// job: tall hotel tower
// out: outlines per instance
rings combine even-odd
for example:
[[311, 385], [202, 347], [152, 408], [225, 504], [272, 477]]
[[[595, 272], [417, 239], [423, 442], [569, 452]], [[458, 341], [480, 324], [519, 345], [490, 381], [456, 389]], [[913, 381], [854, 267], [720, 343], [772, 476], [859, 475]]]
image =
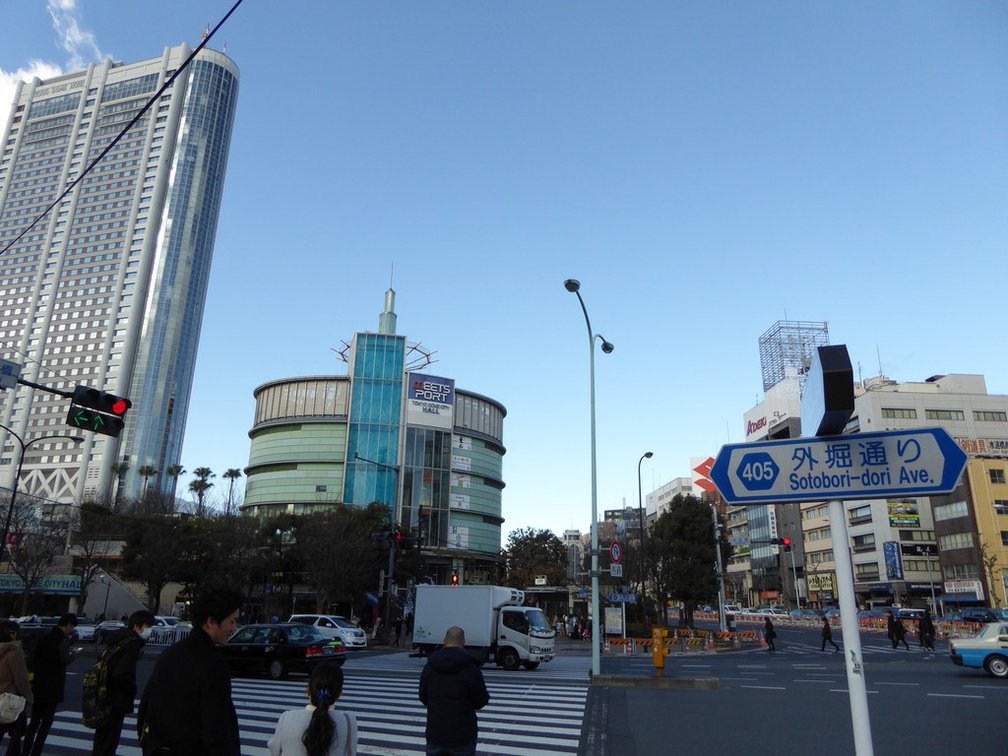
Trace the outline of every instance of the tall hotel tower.
[[[121, 496], [140, 493], [139, 467], [150, 465], [161, 474], [149, 483], [169, 489], [172, 482], [164, 470], [180, 458], [239, 83], [238, 67], [219, 51], [203, 50], [135, 125], [62, 202], [0, 258], [0, 356], [22, 365], [20, 378], [67, 392], [79, 384], [130, 397], [134, 405], [119, 439], [66, 427], [69, 399], [22, 385], [0, 392], [0, 422], [17, 433], [28, 446], [19, 490], [54, 501], [70, 503], [108, 495], [113, 487], [112, 464], [126, 462], [130, 469], [118, 482]], [[99, 155], [193, 51], [183, 45], [165, 50], [160, 57], [130, 65], [107, 60], [82, 72], [20, 84], [4, 129], [0, 162], [0, 250], [6, 247]], [[22, 446], [0, 428], [0, 486], [10, 487], [18, 468]], [[59, 434], [84, 436], [82, 444], [69, 439], [32, 440]]]

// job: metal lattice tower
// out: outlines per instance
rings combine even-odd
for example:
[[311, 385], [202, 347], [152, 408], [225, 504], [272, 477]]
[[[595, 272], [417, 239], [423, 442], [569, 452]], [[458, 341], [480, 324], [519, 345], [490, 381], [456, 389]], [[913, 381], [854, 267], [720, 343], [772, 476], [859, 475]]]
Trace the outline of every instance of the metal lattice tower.
[[829, 345], [828, 327], [826, 322], [786, 321], [778, 321], [758, 339], [764, 391], [786, 378], [788, 368], [792, 368], [802, 382], [810, 366], [817, 347]]

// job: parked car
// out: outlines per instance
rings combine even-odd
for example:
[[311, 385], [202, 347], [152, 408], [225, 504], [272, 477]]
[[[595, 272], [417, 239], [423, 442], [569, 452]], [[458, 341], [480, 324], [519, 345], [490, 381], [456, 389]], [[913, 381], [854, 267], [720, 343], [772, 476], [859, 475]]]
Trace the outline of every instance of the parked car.
[[820, 612], [812, 609], [795, 609], [791, 611], [789, 616], [793, 618], [814, 619], [819, 619], [821, 616]]
[[924, 610], [915, 608], [901, 608], [896, 613], [896, 617], [904, 621], [904, 622], [909, 621], [915, 622], [924, 617]]
[[155, 620], [151, 634], [150, 641], [159, 644], [170, 644], [182, 639], [191, 629], [192, 625], [188, 622], [182, 621], [175, 617], [161, 616], [155, 616]]
[[290, 617], [288, 622], [314, 626], [320, 630], [324, 636], [331, 638], [340, 638], [348, 648], [365, 648], [367, 644], [367, 636], [364, 630], [344, 617], [337, 615], [299, 614]]
[[125, 623], [119, 620], [107, 620], [98, 624], [93, 634], [93, 641], [97, 644], [104, 644], [108, 635], [117, 630], [126, 627]]
[[93, 641], [97, 625], [94, 619], [83, 617], [78, 617], [77, 624], [75, 629], [77, 639], [82, 642], [89, 642]]
[[725, 604], [725, 610], [726, 614], [731, 614], [736, 615], [740, 614], [744, 611], [739, 605], [731, 604]]
[[995, 610], [988, 607], [970, 607], [962, 610], [962, 621], [967, 622], [983, 623], [998, 622], [1001, 618], [999, 613], [995, 613]]
[[955, 639], [950, 642], [950, 656], [953, 663], [959, 666], [984, 669], [990, 676], [1001, 679], [1008, 679], [1008, 623], [995, 622], [987, 624], [976, 638], [968, 639]]
[[232, 674], [266, 673], [276, 680], [285, 677], [289, 671], [310, 671], [319, 661], [330, 660], [342, 665], [345, 661], [346, 648], [341, 639], [327, 638], [317, 627], [296, 623], [267, 623], [248, 625], [238, 630], [222, 648], [228, 661]]

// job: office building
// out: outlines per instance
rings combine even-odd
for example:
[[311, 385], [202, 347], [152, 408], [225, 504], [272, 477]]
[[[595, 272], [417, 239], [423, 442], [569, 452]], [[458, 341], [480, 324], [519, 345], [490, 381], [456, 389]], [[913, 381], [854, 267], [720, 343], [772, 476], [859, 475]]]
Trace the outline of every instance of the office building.
[[[164, 469], [178, 461], [183, 439], [239, 83], [238, 67], [222, 53], [204, 49], [71, 192], [0, 257], [0, 342], [3, 358], [22, 365], [21, 378], [61, 391], [71, 391], [79, 384], [129, 397], [134, 404], [120, 438], [72, 430], [65, 425], [69, 401], [62, 396], [23, 386], [0, 392], [0, 422], [29, 442], [44, 436], [81, 433], [84, 443], [57, 438], [32, 444], [25, 458], [20, 490], [65, 503], [107, 496], [117, 482], [117, 493], [130, 498], [141, 491], [140, 467], [151, 466], [161, 474], [149, 483], [169, 489], [172, 481]], [[109, 146], [193, 51], [185, 44], [140, 63], [105, 62], [58, 78], [20, 83], [3, 135], [0, 163], [0, 249], [7, 247]], [[16, 472], [21, 447], [1, 430], [0, 481], [9, 486]], [[113, 482], [112, 464], [127, 463], [128, 471]]]
[[347, 375], [301, 377], [272, 381], [255, 388], [256, 409], [242, 512], [259, 517], [315, 512], [337, 503], [363, 507], [375, 501], [387, 507], [395, 523], [418, 536], [429, 574], [443, 584], [455, 573], [464, 584], [495, 583], [501, 576], [502, 479], [504, 406], [490, 398], [456, 387], [454, 380], [424, 373], [430, 362], [424, 350], [397, 333], [393, 290], [388, 290], [378, 332], [357, 332], [343, 354], [348, 364]]

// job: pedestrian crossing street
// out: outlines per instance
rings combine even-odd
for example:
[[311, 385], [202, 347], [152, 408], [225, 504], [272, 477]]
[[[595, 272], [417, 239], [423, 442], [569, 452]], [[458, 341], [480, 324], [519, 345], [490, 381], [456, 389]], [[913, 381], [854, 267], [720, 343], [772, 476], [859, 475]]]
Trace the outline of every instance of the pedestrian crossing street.
[[[479, 714], [479, 755], [518, 756], [577, 754], [588, 688], [585, 679], [554, 682], [555, 678], [520, 672], [507, 673], [497, 670], [486, 670], [485, 677], [492, 701]], [[425, 710], [417, 697], [418, 674], [376, 675], [348, 668], [344, 690], [336, 708], [355, 713], [359, 727], [359, 753], [386, 756], [412, 756], [425, 754]], [[279, 681], [251, 678], [237, 678], [232, 681], [233, 699], [239, 716], [243, 756], [261, 756], [269, 753], [266, 744], [282, 711], [305, 705], [305, 677], [293, 680]], [[59, 711], [47, 742], [46, 754], [77, 754], [90, 752], [93, 731], [81, 726], [79, 711]], [[120, 756], [140, 756], [134, 717], [127, 717], [119, 752]]]
[[[871, 656], [875, 657], [888, 656], [898, 657], [916, 654], [921, 655], [933, 655], [948, 656], [947, 647], [936, 646], [936, 652], [927, 652], [918, 646], [910, 644], [909, 651], [901, 645], [897, 649], [893, 649], [886, 640], [886, 646], [862, 642], [861, 650], [864, 657]], [[788, 653], [787, 654], [826, 656], [835, 652], [833, 647], [827, 642], [825, 651], [821, 651], [821, 643], [804, 643], [782, 642], [778, 640], [776, 644], [777, 648], [776, 654]], [[843, 644], [838, 638], [837, 643], [842, 652], [844, 648]], [[763, 653], [769, 653], [766, 648], [756, 649]]]

